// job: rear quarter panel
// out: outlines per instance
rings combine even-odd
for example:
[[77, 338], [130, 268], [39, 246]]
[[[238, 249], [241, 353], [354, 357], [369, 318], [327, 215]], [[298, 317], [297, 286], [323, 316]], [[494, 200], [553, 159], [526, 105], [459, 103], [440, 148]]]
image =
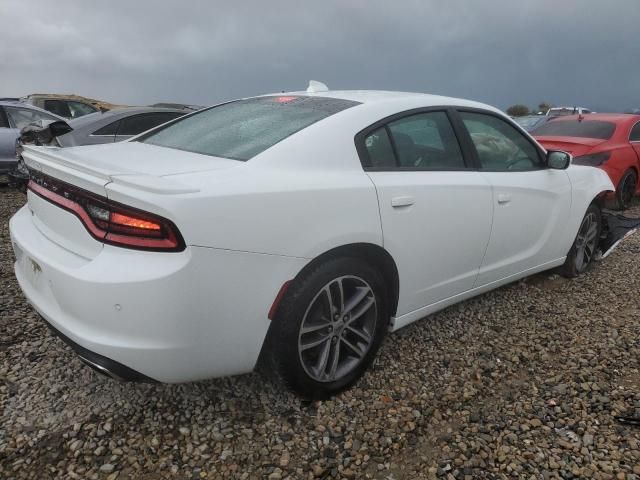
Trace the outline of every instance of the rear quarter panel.
[[616, 188], [625, 172], [630, 169], [633, 169], [638, 176], [639, 168], [638, 157], [631, 144], [627, 143], [625, 144], [618, 144], [609, 149], [611, 152], [611, 157], [607, 162], [603, 164], [602, 168], [609, 176], [609, 177]]
[[178, 226], [187, 244], [222, 249], [307, 258], [313, 258], [335, 247], [351, 243], [371, 243], [382, 246], [382, 235], [376, 194], [373, 184], [362, 170], [347, 170], [307, 171], [284, 169], [254, 169], [245, 163], [239, 167], [213, 172], [169, 176], [164, 178], [200, 188], [197, 192], [172, 195], [144, 192], [123, 184], [111, 183], [105, 186], [110, 199], [166, 216]]

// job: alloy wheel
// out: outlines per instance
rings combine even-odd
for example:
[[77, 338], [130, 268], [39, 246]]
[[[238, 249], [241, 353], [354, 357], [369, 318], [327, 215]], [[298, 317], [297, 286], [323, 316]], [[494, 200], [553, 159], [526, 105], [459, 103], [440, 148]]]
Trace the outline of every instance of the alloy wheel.
[[578, 273], [585, 271], [594, 256], [597, 245], [598, 227], [598, 220], [596, 214], [591, 212], [584, 217], [576, 239], [575, 248], [576, 248], [575, 263], [576, 270]]
[[343, 378], [355, 369], [362, 361], [373, 343], [377, 317], [377, 305], [373, 290], [367, 282], [357, 276], [341, 276], [328, 283], [317, 293], [308, 306], [301, 324], [298, 337], [298, 353], [305, 372], [314, 380], [320, 382], [332, 382]]

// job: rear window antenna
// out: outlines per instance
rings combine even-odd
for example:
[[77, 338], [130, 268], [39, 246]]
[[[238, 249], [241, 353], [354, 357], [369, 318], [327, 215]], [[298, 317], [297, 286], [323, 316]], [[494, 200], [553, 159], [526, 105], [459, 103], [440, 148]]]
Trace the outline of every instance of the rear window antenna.
[[321, 82], [313, 80], [310, 80], [306, 92], [309, 93], [327, 92], [329, 89], [327, 85]]

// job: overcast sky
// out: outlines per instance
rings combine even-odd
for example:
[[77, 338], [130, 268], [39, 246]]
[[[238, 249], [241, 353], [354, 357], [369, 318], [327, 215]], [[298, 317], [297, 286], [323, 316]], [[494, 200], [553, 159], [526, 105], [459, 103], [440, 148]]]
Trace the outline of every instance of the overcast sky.
[[541, 101], [594, 108], [601, 111], [640, 107], [640, 0], [408, 0], [224, 1], [110, 0], [101, 2], [68, 0], [0, 0], [0, 96], [18, 96], [36, 92], [75, 93], [118, 103], [147, 104], [161, 101], [208, 104], [228, 99], [276, 91], [305, 89], [309, 78], [323, 81], [333, 89], [379, 89], [427, 92], [480, 100], [504, 108], [516, 102], [535, 106]]

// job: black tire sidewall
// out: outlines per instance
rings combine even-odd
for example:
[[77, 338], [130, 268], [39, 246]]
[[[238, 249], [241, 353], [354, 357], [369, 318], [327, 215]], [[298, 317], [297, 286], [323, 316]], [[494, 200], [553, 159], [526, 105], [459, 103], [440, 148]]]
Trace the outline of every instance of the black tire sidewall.
[[629, 206], [629, 203], [625, 203], [624, 194], [624, 190], [623, 188], [628, 178], [632, 177], [634, 181], [634, 197], [635, 195], [635, 191], [637, 188], [637, 176], [634, 170], [630, 169], [625, 172], [625, 173], [621, 179], [618, 186], [616, 190], [616, 196], [618, 204], [618, 207], [621, 211]]
[[[357, 381], [372, 362], [389, 327], [389, 318], [384, 280], [378, 271], [359, 258], [344, 257], [330, 259], [308, 270], [294, 280], [279, 308], [275, 320], [272, 347], [275, 366], [278, 370], [281, 378], [291, 389], [308, 398], [322, 399], [346, 389]], [[298, 351], [298, 335], [304, 315], [310, 303], [321, 289], [334, 279], [347, 275], [351, 275], [362, 278], [372, 289], [376, 299], [377, 316], [373, 342], [361, 363], [346, 376], [333, 382], [319, 382], [309, 377], [301, 363]]]

